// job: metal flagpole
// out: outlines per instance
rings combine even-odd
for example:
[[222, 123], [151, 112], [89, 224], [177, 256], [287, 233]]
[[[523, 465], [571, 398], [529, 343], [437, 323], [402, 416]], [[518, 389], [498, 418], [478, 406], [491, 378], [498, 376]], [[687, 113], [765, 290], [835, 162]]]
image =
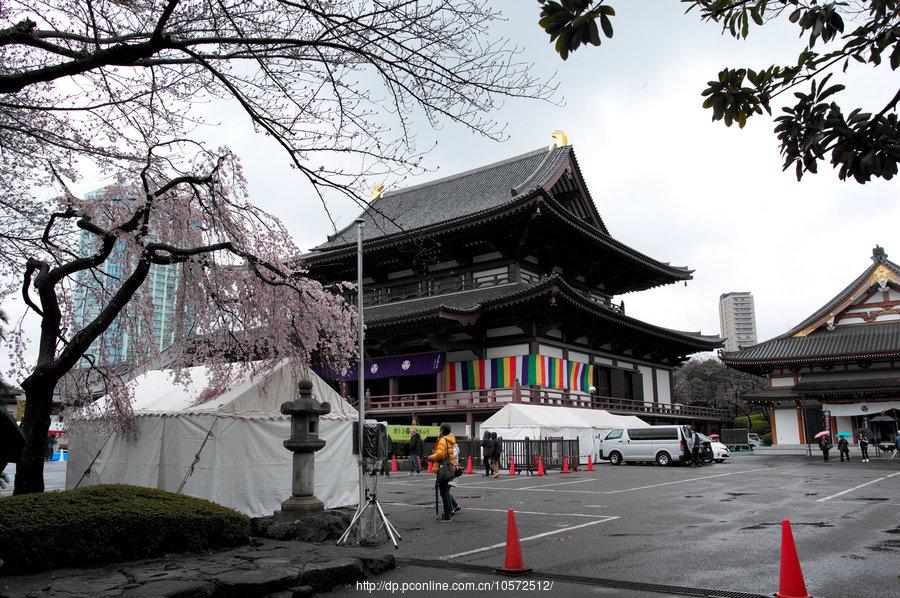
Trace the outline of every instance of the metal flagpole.
[[357, 321], [358, 329], [358, 361], [357, 365], [358, 385], [358, 402], [359, 424], [358, 435], [359, 457], [359, 490], [360, 494], [359, 503], [359, 509], [362, 510], [366, 500], [366, 491], [365, 474], [363, 461], [364, 451], [365, 396], [364, 387], [364, 322], [363, 299], [363, 263], [362, 232], [364, 224], [364, 219], [360, 218], [355, 221], [357, 225], [357, 301], [358, 317]]

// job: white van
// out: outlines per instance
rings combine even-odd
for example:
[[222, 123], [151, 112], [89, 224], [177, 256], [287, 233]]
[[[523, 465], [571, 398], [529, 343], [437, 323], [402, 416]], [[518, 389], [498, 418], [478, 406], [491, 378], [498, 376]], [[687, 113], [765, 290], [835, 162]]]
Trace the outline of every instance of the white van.
[[600, 442], [600, 458], [609, 461], [613, 465], [618, 465], [624, 462], [655, 462], [663, 466], [682, 461], [686, 451], [685, 437], [689, 438], [694, 433], [689, 426], [670, 425], [672, 426], [652, 426], [640, 428], [613, 429]]

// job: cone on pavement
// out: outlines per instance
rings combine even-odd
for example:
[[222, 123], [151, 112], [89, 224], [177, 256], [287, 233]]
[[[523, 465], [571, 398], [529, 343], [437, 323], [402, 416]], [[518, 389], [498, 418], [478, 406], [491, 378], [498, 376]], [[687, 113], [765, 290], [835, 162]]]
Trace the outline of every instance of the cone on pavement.
[[544, 476], [545, 472], [543, 463], [542, 456], [539, 456], [537, 474], [539, 476]]
[[508, 475], [512, 476], [516, 475], [515, 464], [514, 458], [510, 457], [510, 465]]
[[396, 460], [396, 456], [392, 456], [391, 469], [391, 473], [397, 473], [398, 469]]
[[591, 455], [588, 455], [587, 470], [588, 471], [594, 471], [594, 469]]
[[474, 473], [473, 468], [473, 462], [471, 454], [468, 458], [467, 466], [465, 472], [467, 474], [472, 474]]
[[429, 460], [428, 466], [427, 473], [433, 473], [434, 471], [433, 467], [433, 463], [430, 461]]
[[505, 560], [503, 567], [494, 570], [503, 575], [515, 576], [530, 573], [532, 569], [525, 567], [524, 561], [522, 555], [514, 513], [512, 509], [508, 510], [507, 534]]
[[782, 522], [782, 538], [779, 588], [775, 598], [810, 598], [806, 588], [795, 545], [789, 520], [785, 518]]
[[568, 456], [565, 456], [564, 459], [562, 472], [560, 473], [566, 474], [570, 473], [569, 466]]

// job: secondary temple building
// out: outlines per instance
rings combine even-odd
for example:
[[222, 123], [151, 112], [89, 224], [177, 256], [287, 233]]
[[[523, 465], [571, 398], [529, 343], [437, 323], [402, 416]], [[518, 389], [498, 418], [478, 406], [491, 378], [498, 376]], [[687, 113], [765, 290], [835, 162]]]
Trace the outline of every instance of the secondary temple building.
[[822, 431], [851, 433], [855, 438], [858, 429], [868, 427], [875, 439], [886, 441], [892, 439], [897, 430], [898, 413], [900, 409], [900, 267], [889, 260], [883, 248], [876, 246], [872, 254], [872, 263], [848, 286], [813, 314], [782, 335], [741, 351], [721, 353], [721, 359], [730, 367], [768, 377], [768, 389], [744, 396], [746, 401], [769, 408], [773, 443], [785, 445], [814, 443], [814, 435]]
[[[689, 354], [721, 347], [721, 338], [665, 328], [628, 316], [616, 296], [691, 279], [691, 271], [649, 257], [612, 237], [598, 212], [583, 179], [573, 147], [560, 143], [442, 179], [377, 196], [360, 217], [363, 221], [367, 413], [389, 422], [428, 424], [449, 420], [459, 435], [478, 435], [477, 425], [510, 401], [605, 409], [615, 413], [637, 414], [651, 423], [694, 423], [702, 427], [724, 416], [719, 410], [672, 404], [673, 371]], [[353, 223], [301, 258], [312, 276], [324, 282], [356, 280], [357, 227]], [[355, 370], [329, 374], [345, 395], [356, 400]]]

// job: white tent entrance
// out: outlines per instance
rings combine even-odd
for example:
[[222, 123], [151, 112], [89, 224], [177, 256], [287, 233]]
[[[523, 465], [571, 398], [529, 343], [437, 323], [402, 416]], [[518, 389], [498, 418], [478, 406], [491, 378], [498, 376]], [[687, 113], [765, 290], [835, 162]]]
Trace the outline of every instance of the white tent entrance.
[[191, 382], [187, 387], [173, 381], [170, 371], [158, 370], [145, 373], [133, 381], [136, 439], [130, 440], [101, 420], [75, 416], [68, 421], [70, 445], [66, 487], [73, 488], [90, 465], [90, 473], [80, 485], [120, 483], [177, 491], [183, 485], [182, 493], [201, 497], [256, 517], [273, 513], [291, 493], [291, 454], [281, 443], [290, 436], [290, 419], [280, 413], [280, 404], [296, 398], [298, 380], [308, 377], [313, 383], [313, 397], [331, 405], [331, 412], [321, 418], [319, 435], [327, 445], [315, 454], [315, 495], [329, 508], [357, 504], [359, 495], [357, 462], [352, 452], [352, 424], [358, 412], [307, 367], [299, 371], [284, 362], [256, 380], [248, 378], [208, 403], [195, 405], [198, 396], [208, 385], [209, 373], [205, 367], [190, 368]]
[[586, 463], [588, 454], [596, 461], [599, 453], [598, 436], [603, 437], [612, 429], [623, 428], [648, 427], [647, 423], [635, 416], [626, 416], [611, 414], [606, 410], [512, 403], [505, 406], [480, 425], [480, 432], [494, 432], [505, 440], [523, 440], [527, 437], [533, 440], [560, 438], [567, 440], [579, 439], [579, 450], [581, 463]]

